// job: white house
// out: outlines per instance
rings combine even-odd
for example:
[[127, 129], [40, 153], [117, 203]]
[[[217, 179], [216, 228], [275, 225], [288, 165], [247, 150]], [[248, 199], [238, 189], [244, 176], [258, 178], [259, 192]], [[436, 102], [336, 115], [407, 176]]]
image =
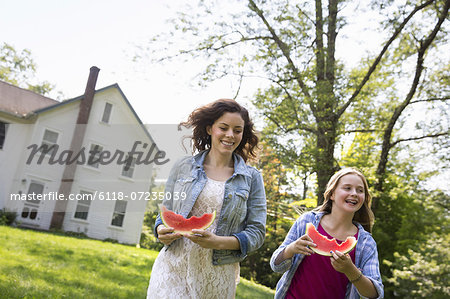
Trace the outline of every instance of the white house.
[[[0, 209], [18, 212], [16, 223], [21, 226], [44, 230], [54, 228], [83, 233], [90, 237], [98, 239], [114, 239], [122, 243], [139, 243], [146, 203], [152, 197], [149, 193], [153, 172], [153, 165], [156, 160], [164, 162], [163, 156], [158, 156], [158, 148], [118, 85], [114, 84], [97, 90], [92, 89], [91, 104], [86, 104], [87, 88], [85, 95], [61, 102], [56, 101], [4, 82], [0, 81]], [[80, 117], [83, 105], [88, 106], [86, 122], [80, 124]]]

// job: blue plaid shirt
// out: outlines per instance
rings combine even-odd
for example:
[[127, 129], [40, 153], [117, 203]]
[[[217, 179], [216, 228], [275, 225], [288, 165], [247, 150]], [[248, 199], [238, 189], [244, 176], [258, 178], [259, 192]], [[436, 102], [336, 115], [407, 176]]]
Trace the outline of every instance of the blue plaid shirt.
[[[294, 275], [299, 265], [305, 256], [301, 254], [295, 254], [293, 258], [288, 259], [275, 266], [275, 259], [285, 247], [305, 234], [306, 224], [310, 222], [317, 228], [321, 219], [324, 214], [323, 212], [312, 212], [306, 213], [299, 217], [291, 228], [283, 243], [272, 255], [270, 263], [271, 267], [275, 272], [284, 273], [276, 287], [275, 299], [284, 298], [288, 290]], [[356, 267], [362, 270], [363, 275], [370, 279], [373, 283], [378, 293], [377, 299], [384, 298], [384, 291], [379, 268], [378, 254], [375, 240], [359, 223], [355, 223], [358, 228], [358, 241], [356, 246], [355, 263]], [[352, 299], [367, 298], [360, 295], [353, 284], [348, 283], [345, 299]]]

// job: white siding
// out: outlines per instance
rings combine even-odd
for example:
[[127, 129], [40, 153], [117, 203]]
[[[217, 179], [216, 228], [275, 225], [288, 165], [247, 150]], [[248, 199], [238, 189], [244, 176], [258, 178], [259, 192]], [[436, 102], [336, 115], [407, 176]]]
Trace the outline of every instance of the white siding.
[[[111, 226], [111, 222], [114, 211], [114, 201], [102, 201], [97, 198], [91, 203], [87, 220], [74, 219], [77, 201], [68, 201], [63, 227], [64, 230], [84, 233], [90, 237], [100, 239], [112, 238], [124, 243], [139, 243], [140, 236], [147, 200], [131, 200], [132, 192], [148, 192], [153, 169], [152, 165], [136, 165], [131, 179], [121, 176], [123, 165], [118, 165], [116, 160], [108, 165], [99, 165], [98, 169], [83, 165], [78, 165], [76, 171], [71, 193], [77, 195], [80, 191], [103, 192], [104, 196], [121, 193], [128, 202], [123, 224], [120, 228]], [[10, 201], [8, 196], [12, 193], [26, 193], [32, 180], [38, 180], [45, 184], [44, 193], [58, 192], [64, 168], [61, 164], [49, 165], [49, 156], [45, 157], [42, 165], [37, 165], [38, 154], [30, 165], [25, 163], [29, 157], [31, 151], [25, 148], [31, 144], [40, 145], [45, 128], [58, 132], [59, 155], [63, 149], [69, 150], [79, 109], [79, 100], [71, 103], [41, 113], [29, 124], [19, 124], [9, 127], [4, 146], [0, 151], [0, 185], [5, 187], [0, 188], [0, 208], [4, 207], [21, 213], [24, 201]], [[135, 141], [140, 141], [148, 144], [147, 150], [151, 147], [149, 139], [117, 88], [111, 87], [95, 94], [92, 108], [83, 143], [87, 159], [90, 143], [97, 143], [112, 153], [119, 149], [125, 153], [131, 150]], [[41, 229], [49, 228], [55, 201], [46, 201], [40, 203], [38, 217], [32, 224], [22, 219], [22, 224], [31, 226]], [[113, 105], [109, 125], [101, 122], [106, 101]], [[144, 150], [141, 144], [138, 150], [144, 151], [144, 158], [148, 151]], [[10, 124], [14, 119], [3, 119]], [[23, 121], [17, 118], [16, 122]]]
[[[91, 204], [88, 219], [84, 221], [73, 218], [77, 203], [70, 201], [64, 223], [64, 229], [72, 231], [85, 233], [90, 237], [100, 239], [112, 238], [124, 243], [139, 243], [143, 219], [145, 211], [146, 201], [131, 200], [132, 192], [145, 192], [149, 191], [152, 169], [152, 165], [136, 165], [132, 179], [125, 178], [121, 176], [123, 165], [117, 165], [117, 159], [106, 165], [99, 165], [98, 169], [87, 166], [78, 166], [72, 191], [77, 193], [81, 190], [97, 193], [97, 197]], [[95, 95], [90, 117], [83, 144], [87, 150], [91, 143], [101, 144], [107, 151], [114, 153], [117, 149], [125, 153], [131, 150], [135, 141], [151, 143], [132, 113], [116, 89], [110, 89]], [[122, 228], [111, 226], [115, 202], [105, 198], [118, 199], [119, 192], [128, 202], [126, 212]], [[104, 124], [101, 120], [106, 102], [111, 103], [113, 107], [109, 124]], [[105, 200], [99, 200], [100, 195], [104, 196]]]
[[[30, 157], [31, 149], [27, 149], [28, 146], [34, 144], [40, 147], [45, 130], [49, 129], [58, 133], [58, 144], [62, 150], [70, 148], [71, 137], [75, 126], [79, 103], [73, 103], [39, 114], [34, 124], [30, 126], [30, 133], [22, 148], [21, 155], [16, 166], [16, 177], [19, 182], [25, 179], [26, 183], [20, 185], [17, 189], [23, 193], [27, 192], [30, 181], [34, 179], [45, 182], [45, 188], [44, 193], [56, 192], [58, 191], [64, 167], [58, 164], [49, 165], [49, 156], [46, 155], [40, 165], [38, 163], [39, 154], [35, 155], [30, 164], [26, 163]], [[43, 200], [39, 208], [38, 219], [33, 225], [40, 229], [49, 229], [51, 219], [55, 204], [55, 200]], [[19, 214], [22, 210], [24, 203], [23, 201], [16, 207]], [[29, 224], [27, 220], [21, 219], [20, 214], [18, 219], [24, 225]], [[13, 190], [12, 192], [18, 192]]]
[[17, 167], [23, 154], [22, 148], [24, 149], [31, 133], [33, 125], [23, 124], [18, 124], [13, 122], [13, 119], [1, 118], [0, 119], [10, 124], [7, 131], [3, 149], [0, 149], [0, 204], [0, 208], [14, 209], [14, 204], [9, 201], [9, 194], [12, 192], [18, 192], [21, 186], [23, 177], [18, 176], [17, 171]]

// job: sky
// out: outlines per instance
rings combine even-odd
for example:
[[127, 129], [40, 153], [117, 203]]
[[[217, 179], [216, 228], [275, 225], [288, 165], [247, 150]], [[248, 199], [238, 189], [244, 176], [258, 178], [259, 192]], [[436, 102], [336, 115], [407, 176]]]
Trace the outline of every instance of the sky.
[[[147, 125], [150, 133], [158, 145], [174, 163], [180, 156], [186, 155], [186, 148], [181, 145], [182, 136], [187, 136], [188, 132], [177, 132], [175, 124], [185, 121], [190, 113], [196, 108], [220, 98], [233, 98], [236, 91], [235, 83], [227, 79], [216, 82], [205, 88], [199, 88], [196, 77], [200, 68], [194, 63], [150, 64], [148, 60], [140, 63], [134, 62], [133, 58], [138, 51], [138, 46], [148, 45], [149, 38], [173, 28], [166, 21], [175, 16], [180, 7], [190, 1], [183, 0], [129, 0], [125, 1], [111, 0], [0, 0], [0, 43], [6, 42], [20, 52], [24, 49], [29, 49], [37, 68], [36, 76], [39, 82], [47, 81], [55, 85], [55, 89], [49, 96], [55, 99], [59, 96], [61, 100], [77, 97], [84, 93], [91, 65], [100, 68], [96, 90], [117, 82], [143, 123]], [[241, 89], [239, 102], [251, 109], [248, 99], [254, 92], [259, 83]], [[170, 169], [171, 163], [159, 167], [158, 176], [165, 177]]]
[[[101, 88], [115, 83], [119, 85], [142, 121], [147, 124], [173, 124], [185, 120], [191, 111], [200, 106], [217, 99], [233, 97], [235, 90], [229, 80], [223, 80], [203, 89], [196, 85], [195, 76], [197, 72], [184, 65], [162, 65], [140, 64], [132, 61], [139, 45], [144, 45], [153, 36], [170, 28], [166, 21], [187, 1], [177, 0], [166, 1], [160, 0], [129, 0], [125, 1], [109, 0], [18, 0], [14, 1], [0, 0], [0, 42], [5, 42], [13, 46], [16, 50], [29, 49], [37, 66], [37, 78], [41, 81], [47, 81], [55, 85], [55, 91], [49, 96], [55, 99], [60, 91], [64, 94], [63, 100], [83, 95], [91, 66], [97, 66], [100, 70], [96, 88]], [[255, 86], [245, 89], [242, 94], [252, 94]]]
[[[91, 66], [97, 66], [100, 70], [96, 88], [101, 88], [117, 82], [142, 121], [147, 124], [174, 124], [185, 120], [191, 111], [200, 106], [220, 98], [234, 98], [238, 84], [230, 78], [213, 83], [206, 88], [200, 88], [195, 77], [200, 70], [193, 62], [189, 63], [151, 64], [147, 61], [133, 62], [133, 58], [138, 51], [138, 46], [149, 45], [148, 40], [160, 33], [169, 31], [173, 26], [166, 22], [191, 1], [185, 0], [93, 0], [0, 0], [0, 42], [5, 42], [11, 45], [18, 51], [29, 49], [37, 66], [37, 79], [56, 85], [50, 97], [56, 98], [61, 91], [64, 100], [83, 95]], [[264, 86], [264, 81], [246, 79], [239, 93], [238, 101], [251, 110], [250, 99], [258, 87]], [[347, 61], [361, 56], [353, 54], [358, 52], [359, 46], [372, 43], [378, 49], [377, 40], [373, 35], [370, 40], [366, 39], [358, 45], [357, 39], [347, 39], [345, 57]], [[226, 10], [227, 4], [222, 4]]]

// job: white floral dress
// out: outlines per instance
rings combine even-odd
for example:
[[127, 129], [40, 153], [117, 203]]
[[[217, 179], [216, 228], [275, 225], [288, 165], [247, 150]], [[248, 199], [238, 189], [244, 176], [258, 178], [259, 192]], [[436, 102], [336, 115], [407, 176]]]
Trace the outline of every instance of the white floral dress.
[[[161, 298], [168, 299], [172, 298], [183, 299], [215, 299], [234, 298], [237, 284], [239, 281], [239, 263], [220, 265], [212, 265], [212, 249], [207, 249], [203, 248], [186, 238], [181, 238], [178, 245], [168, 250], [162, 249], [155, 261], [152, 270], [147, 294], [147, 298]], [[216, 218], [212, 225], [206, 230], [214, 232], [216, 227], [222, 205], [224, 194], [225, 182], [216, 181], [208, 178], [207, 182], [194, 205], [189, 216], [199, 216], [216, 211]]]

